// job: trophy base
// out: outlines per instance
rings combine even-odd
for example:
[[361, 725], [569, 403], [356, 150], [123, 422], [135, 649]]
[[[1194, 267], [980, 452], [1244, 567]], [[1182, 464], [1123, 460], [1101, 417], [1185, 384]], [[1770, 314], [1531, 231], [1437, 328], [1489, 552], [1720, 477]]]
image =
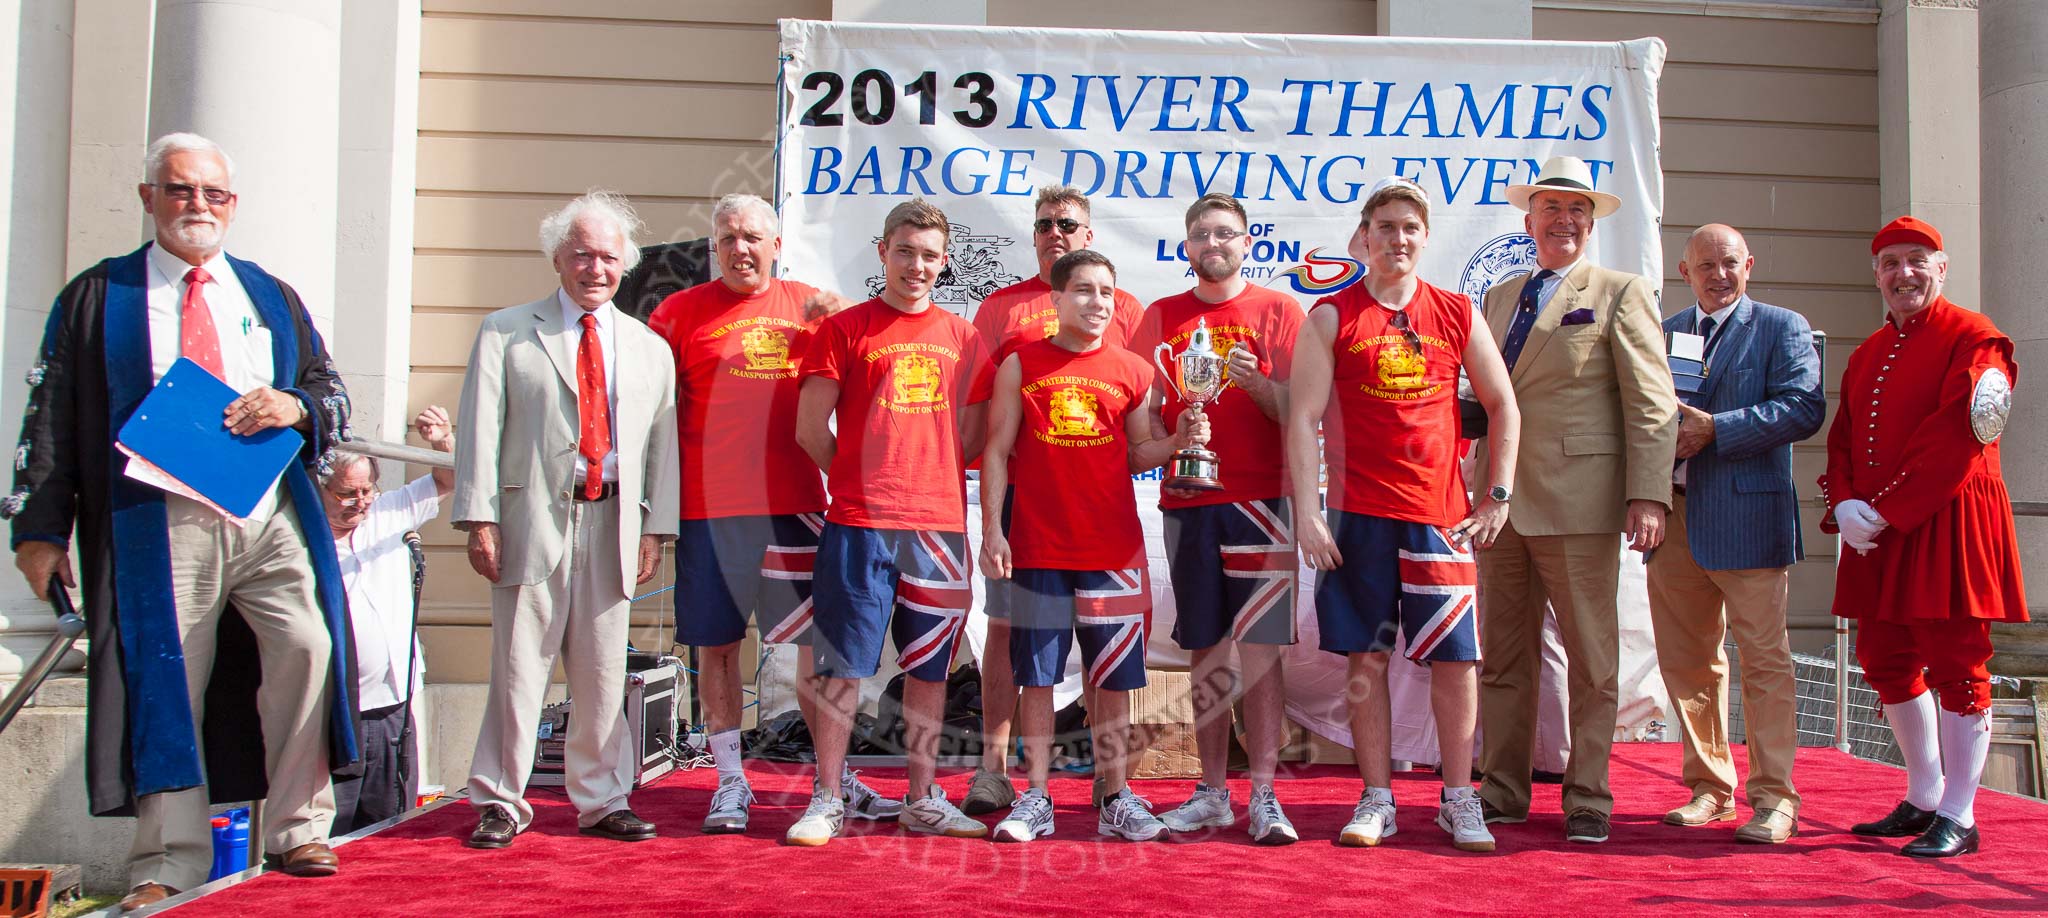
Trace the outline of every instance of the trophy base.
[[1218, 458], [1214, 452], [1200, 449], [1175, 451], [1167, 466], [1167, 475], [1162, 483], [1164, 487], [1189, 490], [1210, 491], [1222, 490], [1223, 486], [1218, 479]]

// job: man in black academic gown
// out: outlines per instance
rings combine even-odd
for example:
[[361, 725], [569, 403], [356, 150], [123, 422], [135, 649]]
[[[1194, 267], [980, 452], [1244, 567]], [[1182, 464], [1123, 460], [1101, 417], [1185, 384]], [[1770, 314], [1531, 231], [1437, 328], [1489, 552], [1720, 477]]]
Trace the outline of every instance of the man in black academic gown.
[[[347, 395], [296, 292], [255, 265], [226, 255], [221, 247], [237, 206], [230, 159], [215, 143], [193, 134], [170, 134], [150, 145], [139, 194], [155, 225], [155, 241], [128, 255], [105, 260], [74, 278], [58, 297], [47, 322], [16, 457], [16, 484], [0, 511], [12, 520], [16, 563], [40, 596], [53, 575], [74, 586], [68, 549], [75, 524], [90, 627], [87, 778], [94, 815], [138, 817], [125, 910], [145, 906], [205, 882], [211, 862], [208, 802], [266, 799], [260, 842], [273, 868], [320, 877], [339, 867], [327, 843], [335, 808], [330, 773], [359, 760], [351, 718], [352, 650], [332, 536], [311, 473], [346, 427]], [[224, 410], [223, 425], [242, 436], [278, 426], [298, 429], [308, 444], [239, 526], [208, 505], [137, 480], [114, 439], [152, 387], [182, 355], [244, 393]]]

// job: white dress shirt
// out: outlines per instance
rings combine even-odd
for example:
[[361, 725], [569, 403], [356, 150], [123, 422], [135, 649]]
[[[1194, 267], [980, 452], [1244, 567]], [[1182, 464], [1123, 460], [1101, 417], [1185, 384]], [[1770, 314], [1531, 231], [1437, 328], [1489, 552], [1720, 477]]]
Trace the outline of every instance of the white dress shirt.
[[363, 521], [346, 536], [335, 540], [340, 569], [348, 599], [357, 654], [359, 709], [365, 711], [401, 704], [409, 697], [405, 677], [410, 654], [418, 653], [411, 689], [415, 693], [423, 683], [425, 661], [414, 632], [411, 559], [403, 537], [406, 532], [418, 529], [440, 514], [440, 497], [431, 474], [417, 479], [397, 491], [383, 493], [371, 504]]
[[[602, 353], [613, 448], [605, 455], [600, 469], [602, 480], [609, 482], [617, 482], [617, 377], [615, 335], [617, 312], [613, 304], [609, 301], [590, 313], [597, 317], [596, 329]], [[567, 292], [558, 290], [558, 299], [570, 337], [570, 356], [572, 360], [580, 360], [580, 350], [583, 334], [581, 318], [587, 311], [568, 297]], [[574, 484], [578, 485], [585, 480], [587, 464], [580, 451], [576, 454]]]
[[[221, 346], [222, 367], [228, 386], [243, 394], [273, 384], [272, 332], [263, 325], [233, 268], [221, 252], [201, 266], [212, 278], [201, 288]], [[186, 274], [193, 266], [158, 245], [152, 245], [147, 252], [148, 271], [146, 297], [153, 382], [159, 380], [182, 355], [182, 309]], [[277, 501], [275, 480], [247, 518], [253, 522], [264, 522], [275, 512]]]

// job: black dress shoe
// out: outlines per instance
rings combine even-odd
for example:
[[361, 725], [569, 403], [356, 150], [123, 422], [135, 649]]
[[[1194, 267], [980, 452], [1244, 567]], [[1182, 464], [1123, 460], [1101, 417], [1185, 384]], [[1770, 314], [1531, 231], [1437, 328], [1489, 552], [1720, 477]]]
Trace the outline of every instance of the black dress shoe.
[[581, 834], [599, 836], [621, 841], [644, 841], [656, 838], [656, 826], [640, 819], [628, 809], [619, 809], [608, 814], [595, 824], [581, 829]]
[[465, 842], [468, 847], [483, 849], [500, 849], [508, 847], [518, 832], [517, 826], [510, 813], [502, 806], [492, 805], [484, 808], [478, 825]]
[[1946, 858], [1977, 852], [1980, 846], [1980, 834], [1975, 826], [1964, 828], [1947, 817], [1937, 815], [1924, 833], [1901, 848], [1899, 853], [1906, 856], [1921, 858]]
[[1936, 817], [1933, 812], [1921, 809], [1902, 800], [1889, 815], [1877, 821], [1851, 826], [1851, 833], [1859, 835], [1881, 837], [1907, 837], [1919, 835], [1928, 831]]

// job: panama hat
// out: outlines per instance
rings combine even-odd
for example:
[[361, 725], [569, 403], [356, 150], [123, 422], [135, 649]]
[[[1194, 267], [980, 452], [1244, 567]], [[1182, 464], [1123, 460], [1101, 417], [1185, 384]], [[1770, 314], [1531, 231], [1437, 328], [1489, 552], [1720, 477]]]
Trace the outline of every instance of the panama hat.
[[1621, 207], [1622, 201], [1616, 195], [1594, 190], [1589, 167], [1581, 158], [1567, 156], [1557, 156], [1549, 159], [1543, 165], [1533, 184], [1510, 185], [1506, 190], [1508, 201], [1523, 211], [1530, 211], [1532, 195], [1541, 191], [1566, 191], [1583, 195], [1594, 203], [1592, 216], [1597, 219], [1610, 215]]

